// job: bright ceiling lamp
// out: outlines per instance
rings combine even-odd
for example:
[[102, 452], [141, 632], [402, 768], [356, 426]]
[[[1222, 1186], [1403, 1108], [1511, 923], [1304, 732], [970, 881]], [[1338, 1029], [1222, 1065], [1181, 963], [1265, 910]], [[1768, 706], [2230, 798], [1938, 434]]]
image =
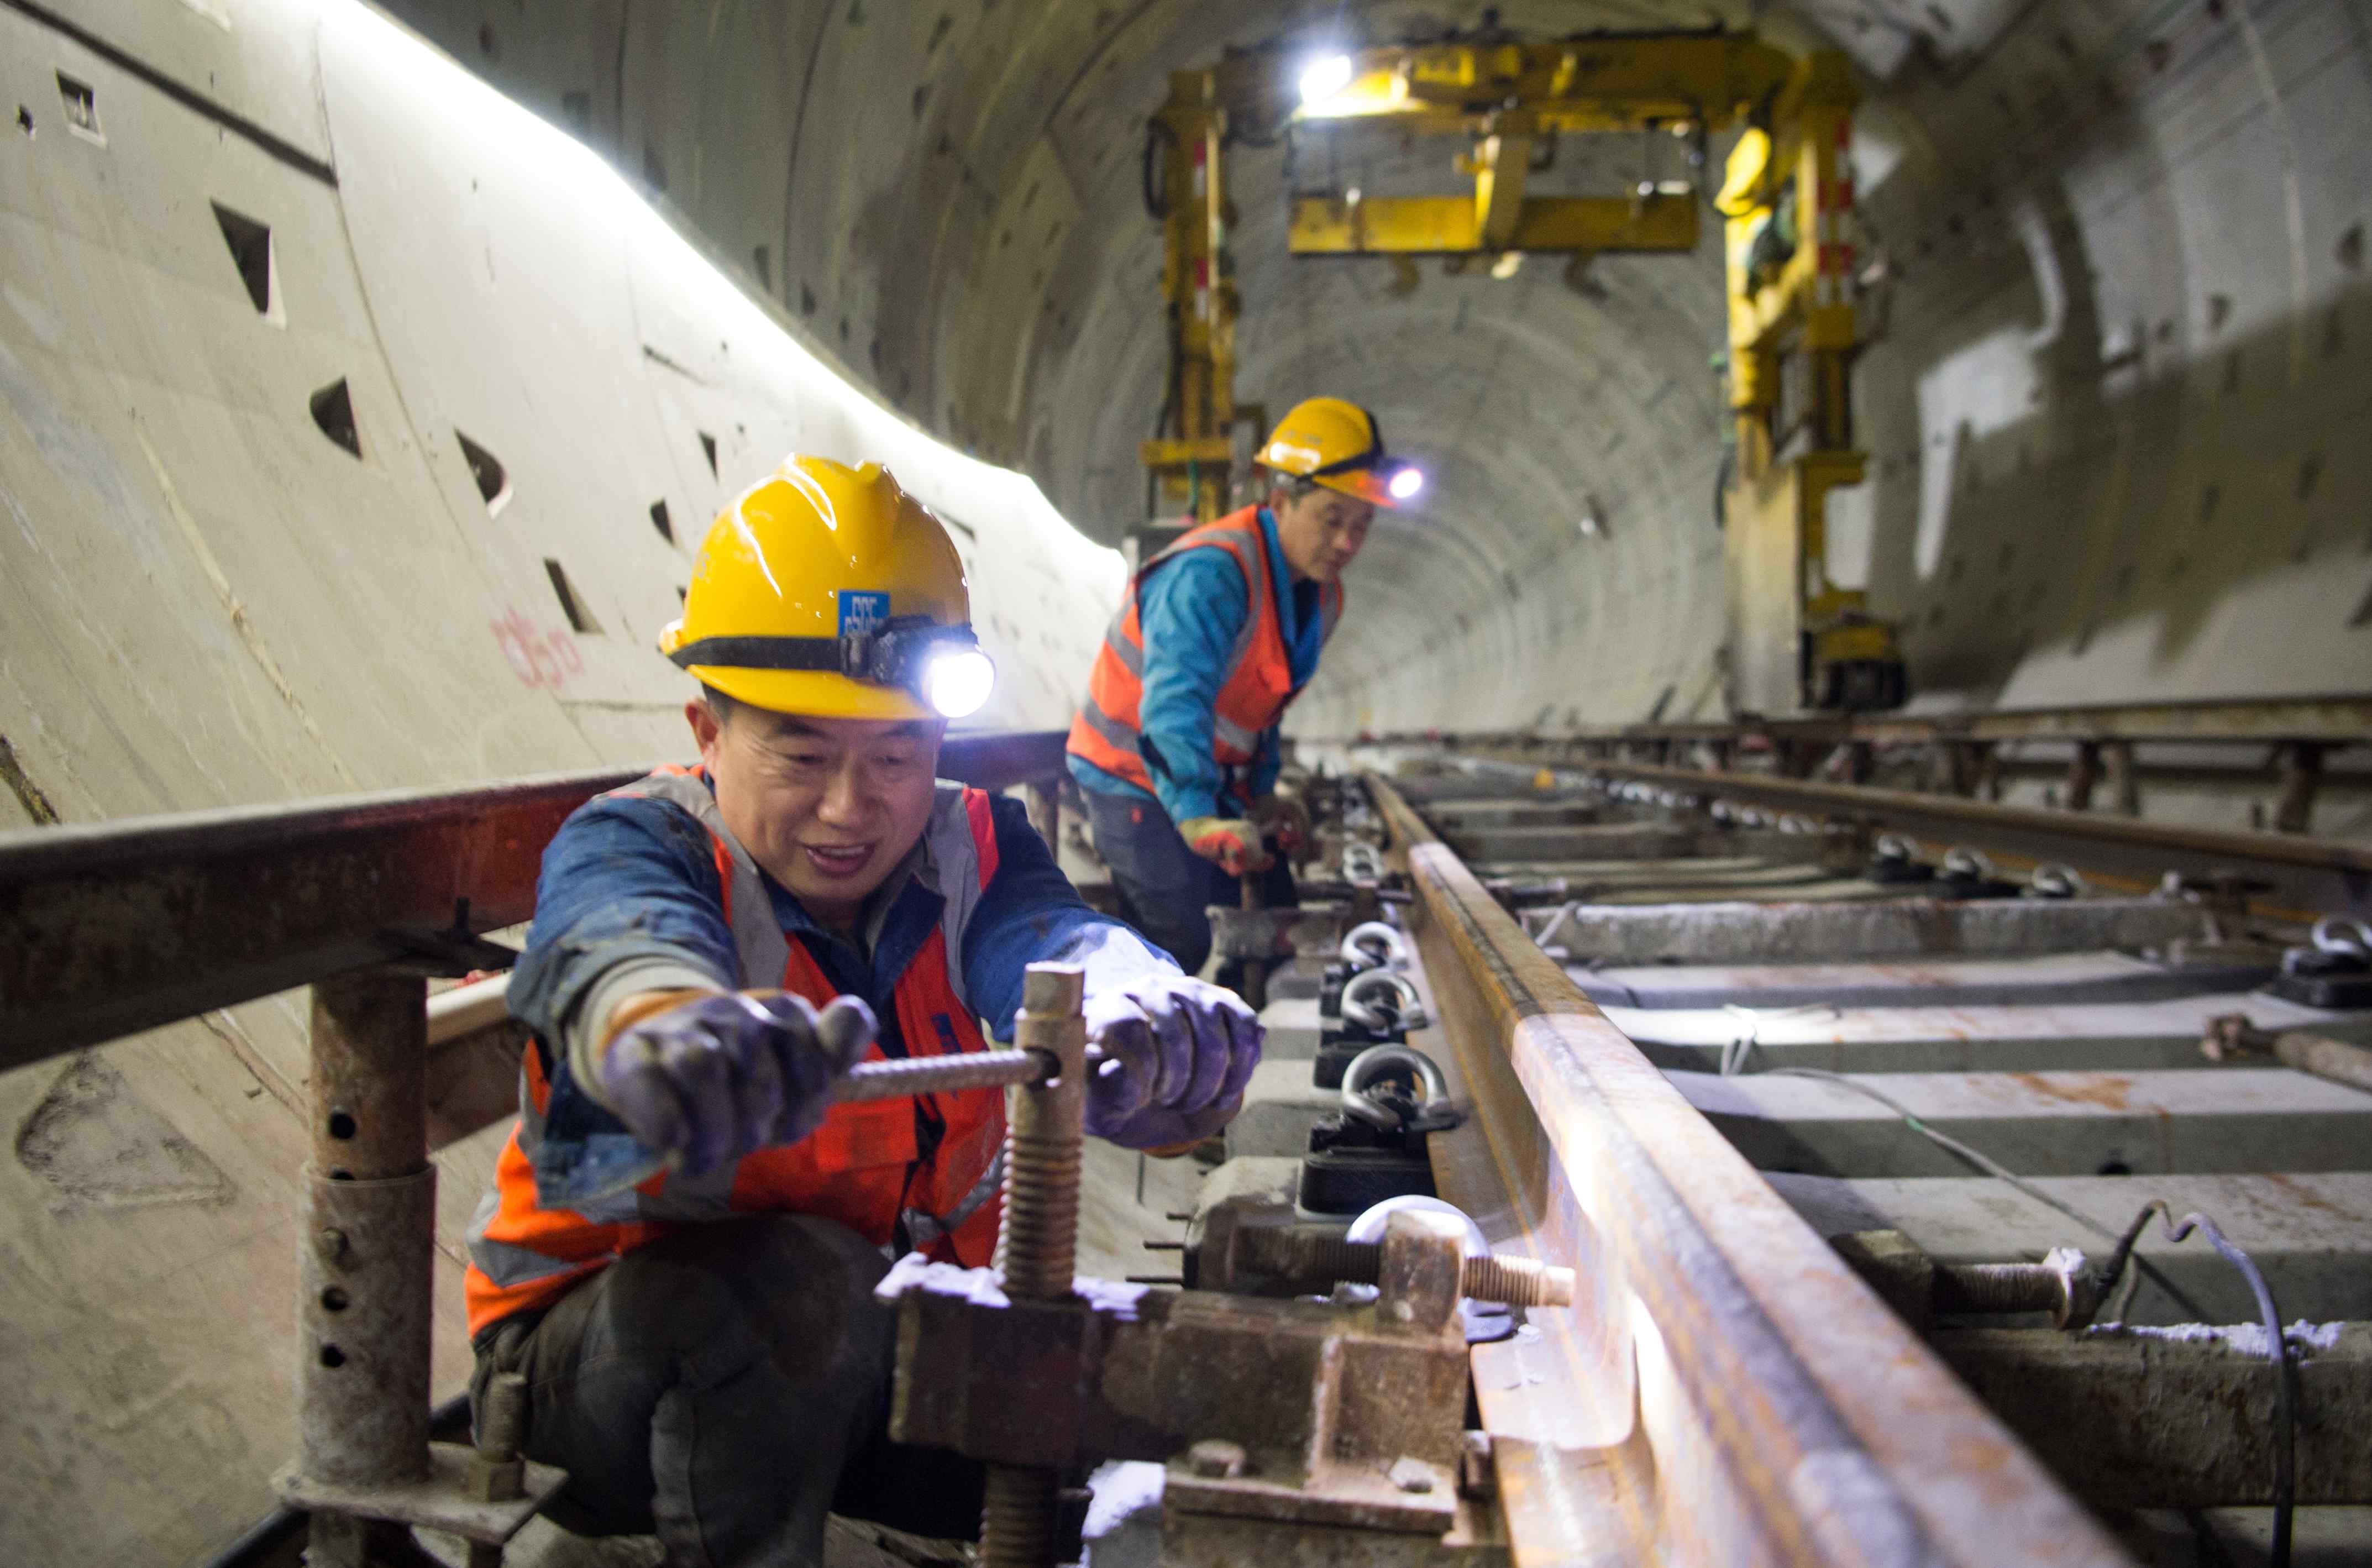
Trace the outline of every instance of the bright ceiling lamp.
[[1299, 79], [1300, 95], [1305, 105], [1314, 105], [1330, 99], [1348, 86], [1355, 74], [1354, 63], [1348, 54], [1334, 54], [1320, 58], [1304, 70]]

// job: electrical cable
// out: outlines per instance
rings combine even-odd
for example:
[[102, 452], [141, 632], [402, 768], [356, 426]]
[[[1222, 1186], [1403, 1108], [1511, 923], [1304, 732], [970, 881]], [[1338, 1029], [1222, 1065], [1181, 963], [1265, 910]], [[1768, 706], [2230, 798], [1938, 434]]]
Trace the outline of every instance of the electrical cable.
[[[2268, 1339], [2268, 1356], [2275, 1367], [2274, 1522], [2270, 1560], [2271, 1568], [2289, 1568], [2296, 1496], [2294, 1377], [2279, 1312], [2269, 1282], [2247, 1252], [2228, 1240], [2211, 1218], [2194, 1210], [2177, 1222], [2164, 1199], [2150, 1199], [2120, 1236], [1971, 1147], [1930, 1126], [1893, 1098], [1847, 1075], [1812, 1068], [1779, 1067], [1760, 1074], [1804, 1077], [1835, 1084], [1880, 1104], [1898, 1114], [1908, 1127], [1990, 1177], [1999, 1179], [2099, 1235], [2114, 1236], [2116, 1243], [2106, 1273], [2105, 1287], [2114, 1291], [2130, 1260], [2137, 1276], [2145, 1274], [2195, 1321], [2205, 1322], [2207, 1313], [2134, 1249], [2153, 1213], [2161, 1217], [2170, 1240], [2180, 1243], [2196, 1230], [2204, 1234], [2211, 1246], [2245, 1278]], [[1751, 1034], [1737, 1042], [1740, 1065], [1754, 1043]], [[2108, 1320], [2118, 1321], [2131, 1298], [2128, 1292]], [[1725, 1049], [1725, 1075], [1731, 1075], [1728, 1051]]]
[[2128, 1258], [2140, 1264], [2134, 1248], [2153, 1213], [2160, 1217], [2170, 1241], [2180, 1242], [2196, 1230], [2204, 1234], [2211, 1246], [2242, 1275], [2250, 1289], [2268, 1340], [2267, 1354], [2275, 1370], [2274, 1521], [2270, 1556], [2271, 1568], [2289, 1568], [2296, 1496], [2295, 1449], [2296, 1408], [2295, 1379], [2280, 1314], [2269, 1283], [2249, 1254], [2227, 1239], [2211, 1218], [2194, 1210], [2177, 1222], [2164, 1199], [2154, 1199], [2143, 1206], [2119, 1241], [2109, 1266], [2108, 1283], [2114, 1286]]
[[[1932, 1127], [1891, 1098], [1844, 1074], [1812, 1068], [1781, 1067], [1767, 1069], [1761, 1076], [1796, 1076], [1829, 1082], [1861, 1095], [1893, 1110], [1911, 1129], [1984, 1174], [2000, 1180], [2097, 1235], [2115, 1240], [2117, 1234], [1969, 1145]], [[2155, 1265], [2134, 1253], [2131, 1261], [2145, 1274], [2196, 1321], [2205, 1321], [2205, 1312]]]

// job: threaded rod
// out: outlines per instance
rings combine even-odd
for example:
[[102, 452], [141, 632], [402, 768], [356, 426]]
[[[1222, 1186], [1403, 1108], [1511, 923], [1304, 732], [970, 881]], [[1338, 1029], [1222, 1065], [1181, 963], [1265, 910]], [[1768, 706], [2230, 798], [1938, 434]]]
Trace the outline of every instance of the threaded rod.
[[[1250, 1230], [1239, 1241], [1241, 1263], [1247, 1269], [1296, 1281], [1378, 1283], [1382, 1250], [1378, 1244], [1353, 1242], [1336, 1235], [1279, 1229]], [[1566, 1306], [1574, 1301], [1576, 1282], [1574, 1271], [1525, 1259], [1478, 1256], [1463, 1259], [1459, 1294], [1468, 1299], [1527, 1307]]]
[[[1023, 1003], [1016, 1023], [1016, 1043], [1029, 1055], [1052, 1060], [1054, 1074], [1017, 1085], [1009, 1093], [1003, 1216], [994, 1265], [1008, 1297], [1053, 1301], [1073, 1294], [1083, 1134], [1086, 1042], [1083, 971], [1076, 966], [1031, 964], [1026, 972]], [[1054, 1560], [1059, 1477], [1051, 1468], [992, 1464], [987, 1468], [980, 1562], [987, 1568], [1052, 1568]]]

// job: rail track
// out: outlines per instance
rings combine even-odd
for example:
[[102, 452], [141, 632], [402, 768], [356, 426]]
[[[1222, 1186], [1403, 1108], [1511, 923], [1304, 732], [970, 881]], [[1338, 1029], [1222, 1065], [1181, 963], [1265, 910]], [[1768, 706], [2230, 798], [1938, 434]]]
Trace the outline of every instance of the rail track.
[[[1462, 1121], [1428, 1137], [1435, 1187], [1481, 1223], [1495, 1250], [1575, 1270], [1578, 1296], [1470, 1355], [1500, 1536], [1468, 1540], [1461, 1562], [1837, 1564], [2277, 1561], [2278, 1517], [2294, 1516], [2301, 1562], [2372, 1562], [2372, 1094], [2354, 1085], [2372, 1014], [2308, 1005], [2266, 989], [2307, 914], [2360, 907], [2362, 848], [2276, 835], [2214, 835], [1821, 783], [1599, 761], [1551, 769], [1432, 751], [1415, 771], [1368, 778], [1365, 811], [1401, 882], [1382, 895], [1413, 941], [1409, 979], [1431, 1020], [1409, 1038], [1436, 1060]], [[459, 972], [483, 962], [482, 934], [526, 915], [541, 844], [574, 804], [615, 781], [587, 776], [6, 836], [0, 853], [0, 1062], [18, 1065], [296, 983], [343, 995], [374, 973]], [[518, 1044], [492, 990], [472, 986], [434, 999], [390, 1069], [428, 1083], [427, 1147], [444, 1147], [505, 1113]], [[1278, 976], [1271, 1058], [1229, 1139], [1305, 1139], [1318, 1007], [1308, 962]], [[1059, 760], [1059, 736], [971, 740], [949, 763], [991, 786], [1043, 779]], [[2065, 863], [2042, 897], [2020, 896], [2025, 863]], [[1964, 835], [1996, 855], [1923, 874]], [[426, 1405], [425, 1368], [399, 1395]]]
[[[2169, 830], [1791, 780], [1591, 761], [1565, 771], [1436, 755], [1397, 779], [1369, 778], [1413, 898], [1406, 914], [1434, 1026], [1410, 1038], [1439, 1057], [1471, 1118], [1431, 1142], [1437, 1189], [1482, 1219], [1495, 1246], [1577, 1268], [1583, 1303], [1473, 1358], [1516, 1562], [2259, 1562], [2285, 1551], [2293, 1511], [2302, 1561], [2372, 1562], [2372, 1092], [2213, 1043], [2216, 1018], [2244, 1015], [2259, 1045], [2287, 1030], [2334, 1042], [2343, 1078], [2372, 1035], [2372, 1012], [2311, 1007], [2268, 992], [2306, 896], [2344, 911], [2361, 895], [2361, 846]], [[2068, 862], [2041, 898], [1977, 859], [1913, 881], [1959, 831], [1982, 839], [2008, 824], [1998, 863]], [[2148, 856], [2181, 878], [2138, 897], [2101, 889], [2158, 883]], [[2266, 865], [2287, 867], [2274, 911], [2263, 910]], [[1273, 1009], [1288, 1053], [1297, 1003]], [[2269, 1335], [2264, 1288], [2285, 1329]]]

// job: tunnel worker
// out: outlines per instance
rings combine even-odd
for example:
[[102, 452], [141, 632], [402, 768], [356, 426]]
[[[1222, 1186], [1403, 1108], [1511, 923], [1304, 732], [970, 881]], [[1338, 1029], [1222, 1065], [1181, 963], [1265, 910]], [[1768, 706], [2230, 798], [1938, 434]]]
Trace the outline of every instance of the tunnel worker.
[[1005, 1100], [1000, 1089], [826, 1106], [831, 1082], [856, 1059], [971, 1052], [1010, 1034], [1029, 962], [1057, 959], [1084, 966], [1091, 1059], [1087, 1130], [1129, 1148], [1191, 1144], [1232, 1116], [1261, 1049], [1260, 1023], [1233, 995], [1184, 975], [1164, 952], [1080, 900], [1017, 802], [935, 781], [945, 721], [980, 708], [994, 674], [971, 632], [964, 570], [941, 523], [880, 469], [797, 457], [731, 504], [702, 544], [682, 616], [660, 648], [703, 684], [686, 709], [700, 766], [665, 769], [578, 808], [545, 851], [533, 927], [508, 994], [534, 1038], [523, 1062], [521, 1110], [471, 1234], [467, 1296], [480, 1407], [490, 1377], [517, 1370], [530, 1387], [528, 1454], [570, 1473], [552, 1516], [584, 1534], [657, 1533], [674, 1563], [815, 1563], [828, 1509], [940, 1537], [977, 1530], [982, 1472], [955, 1455], [895, 1446], [886, 1435], [895, 1318], [869, 1297], [890, 1256], [911, 1249], [968, 1267], [990, 1263], [998, 1228]]
[[[1095, 847], [1112, 871], [1122, 913], [1197, 972], [1212, 946], [1205, 908], [1238, 903], [1240, 877], [1258, 877], [1263, 904], [1288, 905], [1296, 897], [1286, 860], [1309, 831], [1306, 812], [1274, 789], [1281, 764], [1280, 718], [1314, 673], [1344, 604], [1341, 575], [1361, 548], [1378, 505], [1393, 508], [1423, 485], [1418, 470], [1388, 458], [1374, 415], [1343, 399], [1316, 398], [1298, 404], [1281, 421], [1255, 459], [1269, 474], [1267, 500], [1192, 529], [1137, 571], [1093, 664], [1087, 696], [1068, 738], [1069, 769], [1086, 796]], [[1224, 984], [1241, 978], [1223, 965]]]

